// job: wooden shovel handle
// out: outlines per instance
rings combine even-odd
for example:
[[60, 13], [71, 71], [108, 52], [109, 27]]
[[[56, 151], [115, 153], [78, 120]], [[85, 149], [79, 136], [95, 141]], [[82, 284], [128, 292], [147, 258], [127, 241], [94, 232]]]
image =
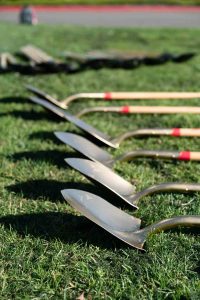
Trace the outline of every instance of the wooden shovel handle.
[[194, 136], [199, 137], [200, 135], [200, 128], [173, 128], [171, 131], [170, 135], [173, 136], [179, 136], [196, 137]]
[[178, 159], [181, 160], [191, 160], [196, 161], [194, 160], [199, 161], [200, 159], [200, 152], [193, 152], [187, 151], [183, 151], [182, 153], [181, 151]]
[[184, 106], [111, 106], [107, 107], [101, 106], [99, 107], [85, 108], [75, 115], [78, 117], [80, 117], [86, 114], [94, 112], [107, 112], [129, 114], [179, 114], [183, 113], [188, 114], [200, 114], [200, 107], [196, 106], [188, 106], [190, 107]]
[[137, 130], [124, 133], [125, 137], [130, 135], [131, 136], [135, 135], [136, 136], [147, 136], [145, 135], [154, 136], [162, 135], [171, 136], [177, 136], [195, 137], [193, 136], [199, 137], [200, 135], [200, 128], [144, 128], [140, 129], [137, 129]]
[[111, 100], [116, 99], [114, 100], [133, 99], [183, 99], [200, 98], [200, 92], [106, 92], [108, 93], [104, 93], [104, 100]]
[[[200, 112], [200, 107], [190, 106], [189, 107], [183, 106], [123, 106], [120, 108], [119, 109], [121, 113], [134, 114], [136, 113], [141, 114], [173, 114], [180, 113], [199, 114]], [[113, 110], [108, 110], [111, 111]]]

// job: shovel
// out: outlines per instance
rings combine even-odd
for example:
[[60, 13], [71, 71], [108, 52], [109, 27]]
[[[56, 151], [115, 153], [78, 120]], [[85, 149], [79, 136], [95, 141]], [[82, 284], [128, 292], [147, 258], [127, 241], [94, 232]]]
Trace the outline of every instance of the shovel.
[[181, 216], [169, 218], [153, 224], [142, 229], [140, 229], [141, 224], [141, 220], [130, 215], [109, 203], [101, 197], [85, 191], [73, 189], [66, 189], [61, 191], [62, 194], [65, 200], [74, 208], [89, 219], [110, 233], [126, 243], [138, 249], [142, 250], [145, 242], [149, 235], [163, 231], [169, 229], [176, 227], [182, 226], [189, 227], [200, 227], [200, 216], [196, 215]]
[[171, 129], [167, 129], [167, 131], [164, 129], [143, 129], [136, 131], [128, 132], [119, 136], [119, 137], [113, 139], [113, 138], [98, 130], [80, 119], [51, 103], [50, 102], [37, 97], [32, 96], [28, 99], [35, 103], [39, 104], [49, 110], [61, 117], [72, 123], [85, 132], [89, 134], [102, 142], [108, 146], [115, 148], [117, 148], [118, 147], [120, 142], [127, 138], [132, 137], [130, 136], [145, 135], [160, 135], [189, 136], [199, 136], [199, 129], [186, 129], [188, 128], [182, 129], [177, 128]]
[[128, 203], [135, 208], [138, 208], [138, 203], [141, 198], [145, 196], [160, 192], [170, 192], [174, 191], [185, 192], [200, 192], [200, 184], [196, 183], [165, 183], [152, 186], [141, 191], [136, 193], [135, 190], [136, 187], [131, 184], [118, 175], [110, 169], [98, 162], [94, 162], [89, 160], [76, 158], [69, 158], [64, 160], [73, 168], [77, 170], [84, 175], [99, 183], [114, 193], [119, 197]]
[[28, 99], [35, 103], [39, 104], [47, 109], [51, 111], [60, 117], [72, 123], [85, 132], [96, 138], [106, 144], [110, 146], [110, 141], [109, 143], [110, 138], [109, 136], [100, 131], [78, 118], [69, 113], [64, 110], [53, 104], [48, 101], [44, 100], [34, 96], [30, 97]]
[[55, 98], [40, 90], [30, 85], [26, 85], [27, 89], [32, 92], [36, 95], [45, 99], [53, 103], [59, 107], [64, 109], [68, 107], [69, 103], [73, 101], [83, 99], [87, 100], [89, 99], [104, 100], [108, 101], [109, 100], [141, 100], [139, 99], [146, 100], [151, 99], [155, 100], [155, 99], [159, 100], [164, 99], [189, 99], [200, 98], [200, 92], [113, 92], [101, 93], [103, 92], [97, 93], [80, 93], [73, 95], [72, 95], [61, 101], [56, 100]]
[[200, 152], [182, 151], [177, 151], [143, 150], [136, 150], [129, 152], [123, 154], [115, 158], [105, 150], [104, 150], [83, 137], [75, 134], [62, 132], [55, 132], [56, 137], [60, 139], [63, 142], [79, 152], [90, 159], [100, 162], [108, 167], [112, 167], [116, 162], [127, 161], [142, 157], [161, 159], [165, 159], [182, 160], [186, 161], [191, 160], [196, 161], [200, 161]]

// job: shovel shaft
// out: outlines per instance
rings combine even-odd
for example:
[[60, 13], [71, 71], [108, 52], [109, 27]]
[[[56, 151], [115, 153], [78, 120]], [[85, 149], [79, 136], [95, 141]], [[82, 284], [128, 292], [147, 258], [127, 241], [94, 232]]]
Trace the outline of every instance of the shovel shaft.
[[108, 107], [100, 106], [102, 107], [97, 107], [87, 108], [80, 111], [76, 116], [79, 117], [89, 113], [96, 112], [109, 112], [113, 113], [132, 114], [183, 114], [200, 114], [200, 107], [191, 106], [187, 107], [183, 106], [123, 106], [117, 107], [119, 106], [112, 106]]
[[200, 184], [196, 183], [161, 183], [163, 184], [154, 185], [147, 188], [141, 191], [130, 197], [131, 200], [134, 205], [137, 205], [138, 201], [142, 198], [148, 195], [155, 194], [153, 193], [168, 192], [180, 192], [184, 193], [195, 192], [200, 192]]
[[154, 100], [169, 99], [189, 99], [200, 98], [200, 92], [107, 92], [105, 93], [85, 93], [75, 94], [68, 97], [62, 101], [62, 105], [68, 106], [70, 102], [81, 99], [100, 99], [108, 101], [111, 100], [151, 100], [156, 99]]
[[200, 92], [106, 92], [108, 93], [104, 93], [104, 100], [125, 100], [130, 99], [128, 100], [151, 99], [183, 99], [200, 98]]
[[136, 248], [137, 248], [142, 250], [145, 242], [149, 235], [161, 232], [170, 229], [178, 227], [200, 227], [200, 216], [198, 215], [187, 215], [185, 216], [180, 216], [174, 217], [167, 219], [162, 220], [158, 222], [144, 228], [140, 230], [133, 232], [131, 236], [129, 236], [129, 244]]
[[63, 107], [67, 108], [70, 102], [71, 103], [73, 101], [81, 99], [86, 99], [84, 100], [91, 99], [104, 99], [104, 97], [105, 93], [78, 93], [80, 94], [76, 94], [66, 97], [68, 98], [61, 100], [63, 101], [59, 103], [61, 103]]
[[44, 92], [32, 86], [28, 85], [27, 84], [27, 89], [34, 93], [38, 96], [40, 96], [62, 108], [67, 108], [70, 102], [81, 99], [99, 99], [108, 101], [111, 100], [128, 100], [157, 99], [155, 100], [162, 99], [187, 99], [200, 98], [200, 92], [108, 92], [104, 93], [100, 92], [96, 93], [79, 93], [69, 96], [61, 101], [56, 100], [55, 98]]
[[200, 128], [144, 128], [136, 130], [126, 132], [115, 138], [111, 141], [118, 147], [120, 143], [126, 139], [133, 137], [152, 136], [173, 136], [177, 137], [181, 136], [190, 137], [199, 137], [200, 135]]
[[195, 136], [198, 137], [200, 136], [200, 128], [173, 128], [170, 133], [171, 136], [180, 136], [195, 137]]
[[[195, 107], [191, 106], [187, 107], [181, 106], [124, 106], [120, 108], [119, 107], [119, 112], [126, 114], [137, 114], [135, 113], [142, 114], [175, 114], [180, 113], [199, 114], [200, 112], [200, 107]], [[112, 113], [111, 107], [110, 110]]]
[[179, 160], [190, 161], [188, 160], [196, 161], [200, 161], [200, 152], [183, 151], [179, 152], [175, 151], [166, 151], [148, 150], [138, 150], [130, 152], [124, 154], [124, 155], [117, 157], [114, 161], [114, 162], [119, 161], [129, 161], [136, 158], [143, 157], [161, 159], [166, 159]]
[[190, 216], [180, 216], [167, 219], [161, 221], [153, 224], [143, 229], [144, 231], [148, 232], [148, 236], [150, 234], [159, 232], [165, 230], [171, 229], [175, 227], [181, 226], [188, 227], [200, 227], [200, 216], [198, 215], [192, 215]]

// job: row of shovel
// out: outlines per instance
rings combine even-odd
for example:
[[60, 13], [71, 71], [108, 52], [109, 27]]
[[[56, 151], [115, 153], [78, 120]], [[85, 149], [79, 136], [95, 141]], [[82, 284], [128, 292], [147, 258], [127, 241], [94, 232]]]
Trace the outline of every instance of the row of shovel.
[[176, 63], [182, 63], [187, 61], [194, 57], [195, 53], [182, 53], [180, 54], [166, 53], [154, 55], [146, 55], [126, 54], [126, 55], [118, 53], [104, 53], [97, 51], [90, 52], [85, 54], [77, 54], [70, 52], [65, 53], [61, 59], [56, 59], [41, 49], [32, 45], [27, 45], [20, 49], [20, 51], [16, 54], [26, 60], [26, 62], [17, 60], [16, 57], [11, 54], [6, 52], [0, 53], [0, 73], [9, 72], [16, 72], [24, 74], [38, 74], [57, 73], [61, 72], [68, 73], [74, 73], [84, 71], [90, 69], [112, 68], [134, 69], [144, 65], [147, 66], [152, 66], [165, 64], [169, 62]]
[[[145, 189], [139, 192], [134, 191], [137, 188], [110, 169], [116, 161], [125, 161], [142, 157], [150, 157], [179, 160], [196, 160], [200, 161], [200, 152], [180, 151], [181, 152], [169, 151], [139, 150], [126, 153], [114, 159], [109, 153], [87, 139], [75, 134], [64, 132], [55, 132], [56, 137], [69, 146], [81, 153], [89, 159], [72, 158], [64, 159], [68, 164], [82, 174], [108, 189], [115, 195], [125, 201], [137, 210], [139, 201], [143, 197], [155, 193], [168, 191], [193, 192], [200, 192], [200, 184], [196, 183], [165, 183], [152, 186]], [[140, 230], [141, 220], [130, 215], [119, 209], [100, 197], [91, 193], [82, 190], [74, 189], [66, 189], [61, 192], [66, 201], [72, 205], [77, 210], [91, 220], [112, 234], [135, 248], [142, 249], [146, 239], [150, 234], [178, 226], [200, 226], [200, 215], [195, 215], [174, 217], [153, 224]], [[112, 138], [71, 114], [63, 108], [63, 103], [61, 103], [49, 95], [31, 86], [27, 86], [28, 90], [37, 96], [31, 96], [29, 100], [41, 105], [61, 117], [74, 124], [83, 131], [88, 133], [108, 146], [117, 148], [124, 139], [137, 136], [153, 135], [188, 136], [200, 136], [200, 128], [196, 128], [152, 129], [141, 129], [126, 133], [116, 138]], [[200, 97], [199, 93], [191, 93], [189, 98], [196, 97]], [[171, 97], [170, 99], [178, 97]]]

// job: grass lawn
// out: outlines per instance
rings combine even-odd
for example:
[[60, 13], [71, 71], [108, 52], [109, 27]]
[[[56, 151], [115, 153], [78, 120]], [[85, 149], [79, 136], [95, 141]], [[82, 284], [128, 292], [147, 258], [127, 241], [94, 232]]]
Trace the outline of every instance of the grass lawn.
[[[53, 116], [40, 107], [32, 104], [25, 98], [28, 94], [22, 84], [29, 83], [43, 89], [61, 99], [70, 94], [78, 92], [124, 90], [146, 91], [151, 90], [176, 91], [199, 91], [200, 73], [200, 55], [185, 64], [169, 64], [152, 67], [143, 67], [133, 70], [93, 70], [71, 75], [62, 74], [56, 75], [24, 76], [17, 74], [0, 75], [0, 258], [0, 299], [74, 299], [84, 292], [87, 299], [200, 299], [200, 242], [199, 231], [179, 229], [155, 235], [149, 238], [145, 245], [146, 252], [140, 252], [122, 243], [75, 211], [63, 201], [60, 190], [66, 188], [81, 188], [100, 193], [102, 188], [96, 187], [63, 161], [65, 157], [78, 156], [75, 152], [54, 138], [53, 131], [62, 131], [80, 132], [74, 126]], [[94, 49], [107, 50], [117, 49], [123, 51], [131, 50], [150, 53], [168, 51], [179, 53], [186, 51], [196, 51], [199, 55], [200, 43], [200, 30], [118, 29], [95, 29], [64, 26], [46, 26], [28, 27], [16, 25], [0, 24], [1, 40], [0, 51], [15, 51], [27, 43], [33, 43], [57, 57], [64, 50], [84, 52]], [[137, 186], [138, 191], [153, 184], [170, 181], [199, 182], [200, 164], [196, 162], [179, 162], [139, 159], [134, 162], [115, 164], [115, 171]], [[187, 194], [164, 193], [146, 197], [140, 203], [140, 209], [136, 212], [111, 194], [107, 196], [113, 203], [130, 213], [142, 218], [142, 227], [161, 219], [184, 214], [200, 214], [200, 197], [199, 193]], [[199, 127], [200, 116], [178, 115], [174, 116], [106, 115], [97, 113], [86, 116], [84, 120], [113, 136], [128, 130], [147, 127]], [[118, 150], [108, 150], [116, 155], [132, 149], [200, 150], [200, 139], [160, 137], [159, 138], [131, 139], [124, 142]], [[77, 111], [86, 105], [77, 101], [70, 107], [70, 111]], [[198, 99], [181, 102], [187, 105], [194, 105], [199, 103]], [[88, 105], [95, 105], [95, 101], [89, 101]], [[180, 106], [180, 100], [172, 103]], [[168, 100], [162, 104], [171, 104]], [[98, 101], [99, 105], [106, 104]]]

